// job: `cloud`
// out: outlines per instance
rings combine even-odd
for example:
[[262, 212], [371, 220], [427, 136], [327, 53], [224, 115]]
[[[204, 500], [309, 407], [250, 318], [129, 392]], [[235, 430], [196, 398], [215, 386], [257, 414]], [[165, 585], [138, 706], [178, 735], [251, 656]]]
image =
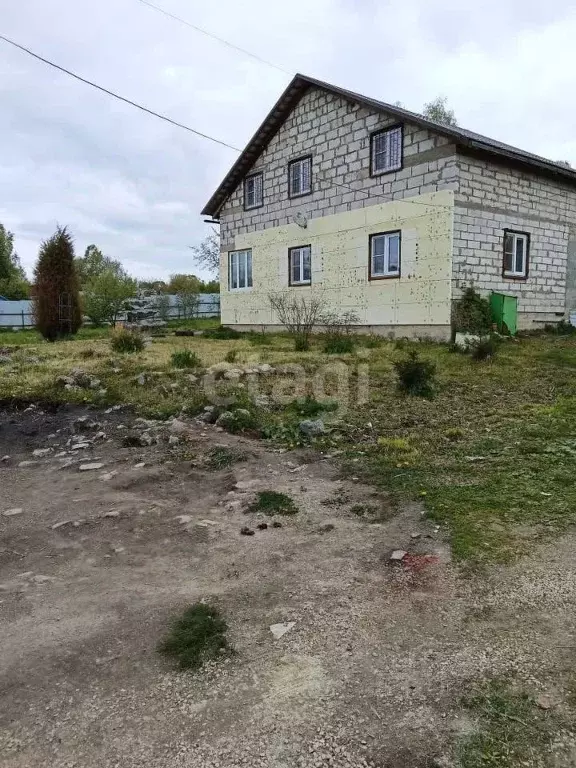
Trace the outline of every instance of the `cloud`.
[[[388, 101], [400, 100], [412, 110], [444, 93], [462, 125], [555, 159], [576, 160], [576, 110], [570, 98], [575, 59], [576, 15], [568, 2], [487, 0], [482, 5], [445, 0], [391, 0], [385, 4], [372, 0], [297, 0], [281, 5], [252, 0], [239, 4], [230, 0], [192, 6], [185, 0], [155, 0], [159, 5], [293, 72], [297, 70]], [[80, 253], [92, 241], [142, 278], [194, 270], [188, 246], [199, 242], [208, 232], [199, 212], [237, 155], [110, 98], [0, 43], [0, 93], [4, 114], [0, 129], [0, 220], [15, 232], [17, 247], [27, 269], [32, 268], [40, 241], [52, 233], [57, 223], [69, 225]], [[57, 63], [168, 116], [236, 146], [243, 147], [289, 80], [289, 75], [266, 66], [161, 15], [136, 0], [102, 0], [96, 4], [71, 4], [66, 0], [20, 0], [3, 9], [3, 33]]]

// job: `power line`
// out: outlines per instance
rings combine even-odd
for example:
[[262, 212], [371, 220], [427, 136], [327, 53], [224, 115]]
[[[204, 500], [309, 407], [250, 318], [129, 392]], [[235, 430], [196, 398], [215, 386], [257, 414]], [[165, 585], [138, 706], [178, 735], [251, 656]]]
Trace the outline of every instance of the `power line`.
[[198, 32], [223, 44], [251, 58], [288, 75], [294, 74], [288, 70], [265, 59], [218, 36], [176, 15], [171, 13], [147, 0], [138, 0], [143, 4], [176, 21], [181, 23]]
[[172, 119], [115, 93], [91, 81], [86, 79], [75, 73], [35, 53], [27, 48], [0, 34], [0, 39], [40, 61], [108, 95], [175, 126], [183, 129], [200, 137], [231, 149], [237, 152], [242, 152], [239, 148], [233, 146], [223, 141], [210, 136]]

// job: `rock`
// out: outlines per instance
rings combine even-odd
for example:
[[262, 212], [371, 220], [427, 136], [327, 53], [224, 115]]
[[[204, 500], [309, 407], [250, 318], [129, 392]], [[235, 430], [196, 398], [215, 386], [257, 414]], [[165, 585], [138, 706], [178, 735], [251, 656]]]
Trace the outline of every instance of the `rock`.
[[173, 435], [186, 435], [189, 431], [190, 428], [188, 424], [174, 417], [169, 427], [170, 433]]
[[10, 517], [22, 514], [24, 510], [22, 509], [24, 508], [13, 508], [11, 509], [6, 510], [1, 514], [5, 517]]
[[140, 386], [145, 386], [147, 382], [147, 378], [145, 374], [146, 373], [142, 373], [135, 377], [134, 381]]
[[295, 626], [295, 622], [285, 622], [285, 623], [272, 624], [269, 628], [273, 635], [275, 640], [278, 640], [291, 630]]
[[26, 468], [38, 465], [39, 462], [31, 460], [27, 460], [19, 462], [18, 467], [21, 468]]
[[244, 491], [248, 490], [252, 490], [259, 485], [259, 479], [250, 479], [246, 480], [237, 481], [234, 487], [237, 490]]
[[391, 553], [390, 557], [390, 561], [395, 562], [401, 562], [407, 554], [407, 552], [402, 550], [395, 550]]
[[182, 524], [186, 524], [190, 523], [193, 519], [193, 516], [184, 514], [176, 517], [173, 519], [175, 520]]
[[420, 538], [421, 536], [421, 534], [419, 533], [411, 533], [410, 536], [411, 539], [415, 540]]
[[259, 366], [259, 370], [262, 374], [269, 375], [275, 373], [275, 369], [269, 364], [268, 363], [264, 363]]
[[257, 528], [260, 530], [267, 530], [268, 528], [268, 524], [264, 522], [257, 524]]
[[223, 411], [218, 417], [215, 422], [216, 426], [224, 427], [231, 424], [235, 421], [235, 417], [233, 412], [229, 411]]
[[557, 703], [550, 695], [544, 694], [540, 694], [536, 699], [536, 703], [539, 708], [546, 710], [553, 708]]
[[241, 535], [250, 536], [254, 536], [255, 532], [245, 525], [242, 529], [241, 527], [240, 533]]
[[83, 450], [87, 449], [91, 447], [91, 444], [87, 442], [81, 442], [74, 444], [71, 448], [72, 451]]
[[99, 476], [99, 479], [104, 481], [106, 482], [110, 480], [115, 476], [119, 473], [118, 472], [114, 470], [103, 474]]
[[56, 530], [72, 523], [72, 521], [68, 520], [64, 521], [63, 521], [53, 524], [51, 527], [52, 530]]
[[119, 518], [120, 516], [120, 512], [116, 510], [110, 510], [103, 515], [104, 518]]
[[223, 375], [224, 379], [229, 380], [238, 380], [242, 376], [244, 372], [239, 369], [232, 369], [224, 372]]
[[134, 465], [134, 469], [140, 469], [146, 467], [145, 462], [140, 462]]
[[331, 531], [335, 529], [334, 525], [330, 523], [326, 523], [328, 524], [321, 525], [318, 530], [321, 533], [326, 533]]
[[253, 397], [253, 401], [254, 405], [258, 408], [262, 408], [264, 409], [270, 407], [271, 401], [270, 397], [265, 394], [258, 394]]
[[208, 519], [204, 519], [200, 521], [199, 520], [199, 525], [206, 526], [218, 526], [218, 522]]
[[206, 410], [201, 414], [197, 417], [199, 421], [206, 423], [212, 424], [216, 422], [218, 415], [217, 411], [214, 409], [210, 411]]
[[42, 448], [40, 449], [36, 449], [34, 450], [32, 455], [36, 457], [44, 457], [48, 455], [52, 452], [52, 448]]
[[55, 578], [44, 575], [40, 575], [40, 574], [32, 577], [32, 581], [37, 584], [42, 584], [54, 581], [54, 579]]
[[11, 460], [11, 456], [9, 455], [5, 455], [1, 458], [0, 459], [0, 463], [7, 463]]
[[118, 547], [113, 548], [114, 553], [119, 554], [125, 552], [125, 547], [120, 546]]
[[169, 446], [178, 445], [180, 442], [180, 438], [176, 435], [170, 435], [168, 441]]
[[92, 462], [94, 463], [81, 464], [78, 468], [80, 472], [98, 470], [104, 467], [106, 464], [99, 462]]
[[305, 420], [299, 423], [299, 431], [306, 435], [311, 437], [321, 435], [325, 433], [326, 431], [323, 421], [320, 419], [316, 420]]
[[273, 521], [272, 526], [274, 528], [282, 528], [282, 523], [278, 521]]

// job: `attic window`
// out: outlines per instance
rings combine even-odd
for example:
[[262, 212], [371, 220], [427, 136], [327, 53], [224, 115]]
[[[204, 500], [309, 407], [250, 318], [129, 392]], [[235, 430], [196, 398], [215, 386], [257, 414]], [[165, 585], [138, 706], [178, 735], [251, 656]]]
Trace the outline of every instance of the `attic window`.
[[263, 205], [263, 173], [254, 173], [244, 179], [244, 209], [247, 210], [259, 207]]
[[394, 126], [394, 127], [372, 134], [371, 139], [371, 175], [375, 175], [402, 169], [402, 157], [403, 133], [402, 126]]
[[310, 194], [312, 190], [311, 172], [312, 158], [310, 155], [290, 162], [288, 168], [288, 196], [291, 198], [300, 196]]

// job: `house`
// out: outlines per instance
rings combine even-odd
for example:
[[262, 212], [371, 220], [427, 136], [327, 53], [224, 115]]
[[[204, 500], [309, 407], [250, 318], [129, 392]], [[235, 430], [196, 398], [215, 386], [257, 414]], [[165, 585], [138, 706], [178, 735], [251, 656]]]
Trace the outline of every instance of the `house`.
[[221, 224], [221, 297], [222, 323], [240, 329], [279, 327], [268, 298], [271, 292], [290, 291], [303, 297], [321, 292], [331, 310], [355, 312], [364, 331], [404, 336], [450, 337], [451, 302], [470, 284], [483, 294], [498, 292], [517, 297], [519, 328], [530, 328], [561, 320], [576, 303], [576, 170], [460, 128], [442, 125], [413, 113], [299, 74], [295, 76], [202, 211]]

